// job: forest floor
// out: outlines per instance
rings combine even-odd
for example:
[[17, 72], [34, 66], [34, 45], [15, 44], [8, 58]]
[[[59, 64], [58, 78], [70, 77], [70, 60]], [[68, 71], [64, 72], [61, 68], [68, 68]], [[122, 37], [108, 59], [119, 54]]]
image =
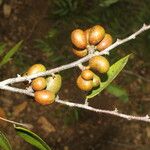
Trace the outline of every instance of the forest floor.
[[[33, 125], [33, 130], [51, 146], [53, 150], [121, 150], [148, 150], [150, 146], [150, 124], [142, 122], [130, 121], [112, 116], [99, 114], [83, 110], [75, 109], [66, 107], [59, 104], [53, 104], [49, 106], [41, 106], [33, 101], [33, 99], [24, 95], [17, 94], [5, 91], [0, 91], [0, 110], [5, 112], [7, 118], [15, 121], [29, 123]], [[28, 65], [32, 63], [46, 63], [45, 57], [41, 51], [35, 48], [34, 41], [45, 36], [53, 23], [52, 21], [46, 18], [48, 6], [47, 3], [42, 0], [35, 1], [33, 0], [26, 0], [22, 1], [12, 0], [10, 5], [12, 10], [9, 16], [4, 15], [3, 6], [0, 6], [0, 41], [5, 42], [10, 47], [20, 40], [24, 40], [24, 46], [20, 53], [0, 70], [0, 80], [15, 76], [23, 70], [19, 68], [19, 66], [14, 63], [17, 58], [19, 59], [22, 51], [23, 59], [22, 64]], [[143, 115], [150, 114], [150, 86], [149, 82], [143, 80], [138, 77], [126, 74], [124, 71], [117, 78], [115, 82], [128, 91], [129, 95], [129, 101], [126, 103], [111, 95], [106, 90], [92, 100], [91, 100], [90, 105], [106, 109], [113, 110], [116, 108], [121, 112], [128, 114], [139, 115]], [[74, 72], [73, 77], [63, 81], [63, 86], [60, 93], [61, 99], [67, 99], [76, 102], [83, 102], [85, 94], [78, 90], [74, 84], [77, 74], [75, 69]], [[36, 149], [17, 136], [13, 126], [7, 123], [0, 121], [0, 128], [7, 136], [10, 139], [13, 149], [18, 150], [29, 150]], [[137, 72], [146, 79], [150, 76], [150, 71], [149, 66], [139, 67], [145, 62], [136, 57], [136, 63], [133, 68], [132, 72]]]

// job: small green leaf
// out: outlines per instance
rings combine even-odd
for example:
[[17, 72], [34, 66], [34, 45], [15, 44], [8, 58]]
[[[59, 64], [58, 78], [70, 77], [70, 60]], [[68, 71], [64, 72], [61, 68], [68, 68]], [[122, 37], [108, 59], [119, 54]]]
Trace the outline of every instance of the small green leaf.
[[12, 149], [8, 140], [6, 136], [0, 131], [0, 149], [3, 150], [12, 150]]
[[124, 102], [128, 102], [129, 98], [128, 99], [128, 94], [126, 90], [122, 88], [117, 85], [113, 84], [110, 84], [107, 88], [106, 90], [111, 94], [117, 97]]
[[99, 87], [97, 89], [93, 90], [92, 91], [86, 98], [89, 99], [95, 97], [97, 95], [109, 85], [116, 77], [125, 66], [128, 60], [130, 55], [127, 55], [127, 56], [121, 59], [112, 65], [107, 73], [108, 78], [107, 81], [101, 83]]
[[0, 67], [7, 63], [10, 59], [19, 49], [23, 41], [21, 41], [17, 43], [14, 47], [9, 50], [9, 51], [4, 57], [0, 63]]
[[118, 2], [120, 0], [106, 0], [102, 1], [99, 5], [102, 7], [108, 7], [113, 4]]
[[47, 142], [45, 142], [37, 135], [31, 131], [25, 128], [21, 127], [17, 127], [15, 126], [16, 131], [19, 136], [21, 137], [27, 142], [34, 146], [40, 150], [51, 150], [51, 148], [45, 143]]

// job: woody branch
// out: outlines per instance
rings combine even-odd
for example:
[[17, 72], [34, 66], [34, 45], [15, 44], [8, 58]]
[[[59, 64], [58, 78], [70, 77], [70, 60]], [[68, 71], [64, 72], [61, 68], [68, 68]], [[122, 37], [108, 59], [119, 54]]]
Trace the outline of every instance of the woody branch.
[[[19, 76], [14, 78], [7, 79], [3, 81], [0, 82], [0, 89], [18, 93], [25, 94], [34, 97], [34, 93], [31, 91], [27, 89], [22, 89], [14, 87], [9, 86], [9, 84], [13, 84], [14, 83], [28, 81], [30, 82], [32, 78], [33, 79], [42, 76], [52, 75], [52, 74], [75, 67], [80, 67], [78, 68], [82, 69], [82, 63], [86, 62], [87, 61], [94, 56], [101, 55], [109, 54], [110, 51], [115, 48], [131, 40], [137, 38], [135, 37], [145, 31], [150, 29], [150, 25], [146, 25], [144, 24], [139, 30], [132, 34], [128, 37], [124, 39], [117, 39], [115, 43], [101, 52], [98, 52], [90, 54], [78, 60], [68, 64], [57, 67], [53, 69], [48, 70], [45, 72], [39, 73], [32, 75], [23, 77]], [[121, 113], [120, 114], [116, 108], [114, 109], [116, 110], [106, 110], [95, 108], [92, 107], [87, 105], [89, 103], [82, 104], [74, 103], [62, 100], [61, 100], [57, 97], [55, 101], [55, 102], [72, 107], [76, 107], [99, 113], [107, 114], [123, 118], [129, 120], [135, 120], [139, 121], [150, 122], [150, 119], [148, 115], [142, 117], [136, 116], [128, 115]]]

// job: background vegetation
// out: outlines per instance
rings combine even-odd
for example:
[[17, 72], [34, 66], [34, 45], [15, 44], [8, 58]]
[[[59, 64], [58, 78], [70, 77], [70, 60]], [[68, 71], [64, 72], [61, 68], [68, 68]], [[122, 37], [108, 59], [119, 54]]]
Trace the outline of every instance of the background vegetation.
[[[23, 40], [22, 47], [19, 51], [15, 50], [11, 54], [5, 65], [1, 65], [0, 80], [1, 80], [21, 74], [31, 65], [35, 63], [41, 63], [47, 66], [48, 69], [71, 62], [77, 59], [71, 52], [70, 34], [73, 29], [78, 28], [86, 29], [96, 24], [103, 25], [107, 32], [112, 34], [114, 41], [118, 38], [123, 38], [134, 32], [141, 27], [143, 23], [150, 23], [150, 0], [60, 0], [40, 0], [36, 2], [33, 0], [18, 1], [14, 0], [9, 1], [1, 0], [0, 3], [0, 60], [2, 61], [4, 57], [16, 43]], [[44, 108], [36, 104], [28, 97], [2, 91], [0, 93], [0, 107], [6, 114], [8, 118], [20, 121], [29, 122], [34, 125], [34, 131], [40, 134], [44, 140], [56, 150], [64, 149], [65, 150], [69, 149], [73, 150], [76, 149], [81, 150], [85, 149], [89, 150], [110, 149], [126, 149], [148, 149], [150, 134], [150, 129], [149, 125], [137, 123], [131, 123], [108, 116], [105, 116], [76, 109], [72, 109], [56, 105]], [[144, 115], [150, 113], [149, 106], [150, 86], [149, 82], [150, 70], [150, 43], [150, 31], [144, 33], [134, 40], [113, 50], [109, 58], [112, 63], [124, 56], [132, 52], [133, 54], [125, 70], [113, 83], [109, 88], [91, 102], [92, 105], [107, 109], [114, 109], [116, 106], [120, 111], [132, 114]], [[75, 79], [78, 74], [78, 70], [72, 69], [62, 73], [64, 82], [60, 95], [63, 99], [68, 99], [77, 102], [81, 102], [85, 94], [79, 91], [75, 85]], [[26, 144], [17, 137], [13, 129], [3, 122], [0, 126], [3, 131], [6, 132], [14, 149], [34, 149]], [[45, 127], [49, 129], [48, 133], [45, 131], [40, 117], [44, 117], [49, 124]], [[10, 7], [6, 10], [11, 12], [6, 15], [4, 8], [6, 4]], [[123, 94], [125, 98], [118, 96], [118, 92]], [[50, 127], [50, 123], [55, 130]], [[15, 112], [20, 108], [18, 113]], [[22, 142], [24, 146], [22, 148]]]

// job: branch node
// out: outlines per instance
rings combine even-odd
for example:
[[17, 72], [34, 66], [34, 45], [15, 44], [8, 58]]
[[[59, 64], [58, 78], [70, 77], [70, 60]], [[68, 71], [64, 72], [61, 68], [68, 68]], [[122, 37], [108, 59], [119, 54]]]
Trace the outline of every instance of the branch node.
[[133, 34], [132, 39], [135, 39], [137, 37], [134, 35]]
[[144, 117], [147, 119], [150, 119], [149, 115], [148, 114]]
[[86, 97], [84, 105], [88, 106], [89, 104], [89, 102], [87, 98]]
[[111, 53], [108, 51], [107, 51], [103, 54], [108, 55]]
[[81, 64], [83, 63], [79, 63], [78, 66], [81, 71], [85, 70], [85, 66], [83, 65]]
[[148, 26], [144, 23], [142, 28], [146, 28]]
[[27, 78], [28, 83], [30, 84], [32, 81], [32, 80]]
[[114, 110], [115, 113], [118, 113], [118, 109], [116, 107]]
[[55, 101], [59, 100], [59, 95], [57, 95], [55, 99]]
[[95, 50], [94, 55], [99, 55], [99, 53], [100, 52], [96, 51]]
[[53, 73], [50, 74], [52, 75], [50, 76], [55, 77], [55, 74]]
[[128, 115], [127, 120], [132, 120], [131, 117], [130, 118]]
[[122, 39], [117, 39], [116, 41], [118, 44], [121, 40]]
[[17, 78], [21, 77], [21, 75], [19, 74], [17, 74]]
[[31, 86], [27, 87], [26, 86], [26, 90], [29, 92], [33, 93], [34, 92]]

